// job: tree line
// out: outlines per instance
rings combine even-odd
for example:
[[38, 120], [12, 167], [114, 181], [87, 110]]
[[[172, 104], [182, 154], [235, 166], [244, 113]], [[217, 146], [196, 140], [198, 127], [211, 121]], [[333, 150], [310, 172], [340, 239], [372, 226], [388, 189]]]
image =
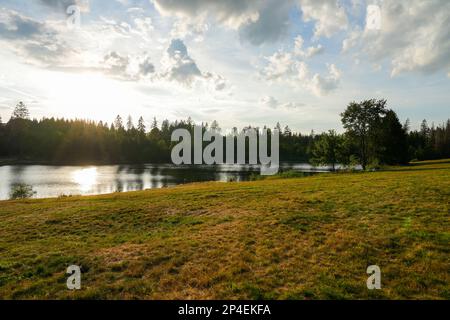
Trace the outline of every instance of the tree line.
[[[148, 129], [142, 116], [134, 123], [132, 117], [128, 116], [125, 120], [119, 115], [111, 124], [78, 119], [57, 119], [53, 118], [31, 119], [27, 107], [19, 101], [8, 122], [4, 123], [0, 120], [0, 158], [18, 161], [45, 162], [62, 164], [115, 163], [170, 163], [171, 150], [176, 143], [171, 141], [171, 134], [175, 129], [182, 128], [193, 132], [195, 124], [191, 119], [175, 121], [163, 120], [160, 125], [155, 117], [151, 125]], [[359, 164], [365, 169], [373, 165], [390, 164], [404, 164], [414, 159], [419, 160], [445, 158], [450, 157], [450, 119], [438, 126], [423, 121], [419, 130], [410, 130], [409, 120], [401, 124], [395, 112], [387, 107], [386, 100], [371, 100], [359, 102], [351, 102], [340, 116], [345, 132], [340, 135], [333, 130], [320, 134], [303, 134], [294, 132], [286, 125], [283, 129], [278, 122], [274, 129], [280, 130], [280, 161], [308, 162], [331, 165], [334, 169], [336, 164], [352, 165]], [[204, 130], [221, 130], [217, 121], [213, 120], [211, 124], [202, 123]], [[230, 134], [237, 134], [240, 130], [235, 127]], [[248, 130], [251, 126], [239, 129], [242, 131]]]

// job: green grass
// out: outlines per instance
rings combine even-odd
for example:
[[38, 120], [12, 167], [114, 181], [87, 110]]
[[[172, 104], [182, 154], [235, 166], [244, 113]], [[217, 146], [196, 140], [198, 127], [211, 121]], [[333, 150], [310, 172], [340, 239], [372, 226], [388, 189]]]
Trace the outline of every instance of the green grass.
[[[420, 163], [380, 172], [324, 174], [301, 178], [277, 179], [237, 183], [197, 183], [173, 188], [97, 196], [0, 202], [0, 299], [279, 299], [450, 299], [450, 245], [450, 161]], [[71, 263], [82, 266], [82, 290], [67, 291], [65, 270]], [[366, 289], [366, 267], [372, 264], [380, 266], [382, 274], [382, 290]]]

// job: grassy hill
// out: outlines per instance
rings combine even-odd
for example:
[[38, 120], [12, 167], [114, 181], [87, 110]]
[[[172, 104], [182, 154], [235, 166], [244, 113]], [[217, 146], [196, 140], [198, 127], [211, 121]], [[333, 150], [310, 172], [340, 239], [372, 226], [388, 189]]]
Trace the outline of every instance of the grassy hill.
[[[222, 299], [319, 299], [364, 298], [450, 299], [450, 213], [450, 160], [418, 163], [402, 168], [391, 168], [383, 172], [327, 174], [291, 179], [273, 179], [241, 183], [203, 183], [180, 186], [174, 188], [104, 195], [100, 196], [0, 202], [0, 298], [31, 299], [77, 298], [150, 299]], [[65, 269], [72, 264], [82, 265], [82, 290], [67, 291]], [[366, 289], [366, 267], [372, 264], [380, 266], [382, 274], [382, 290]]]

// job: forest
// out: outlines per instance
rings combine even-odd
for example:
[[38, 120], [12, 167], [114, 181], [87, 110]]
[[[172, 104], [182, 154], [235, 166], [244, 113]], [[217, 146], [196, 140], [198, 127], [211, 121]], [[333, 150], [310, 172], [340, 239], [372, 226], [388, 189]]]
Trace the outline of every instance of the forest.
[[[178, 142], [171, 142], [171, 132], [179, 127], [192, 131], [196, 124], [190, 119], [174, 121], [164, 120], [159, 123], [156, 117], [148, 129], [141, 115], [136, 124], [130, 115], [124, 120], [119, 114], [112, 124], [81, 119], [57, 119], [53, 118], [31, 119], [28, 108], [23, 102], [19, 102], [15, 107], [10, 119], [4, 124], [0, 117], [0, 160], [16, 163], [25, 162], [65, 164], [159, 163], [170, 163], [171, 148]], [[304, 134], [293, 132], [288, 126], [282, 127], [278, 122], [274, 128], [280, 131], [280, 161], [309, 162], [319, 164], [342, 164], [346, 165], [359, 164], [365, 168], [385, 164], [405, 164], [412, 160], [450, 158], [450, 118], [440, 124], [429, 124], [423, 119], [419, 130], [411, 130], [409, 119], [402, 124], [395, 112], [387, 107], [387, 101], [371, 99], [359, 102], [351, 102], [340, 115], [345, 132], [338, 133], [334, 130], [318, 134], [314, 132]], [[221, 131], [218, 121], [214, 120], [210, 123], [200, 123], [205, 130]], [[249, 126], [239, 129], [235, 127], [229, 134], [235, 134], [253, 127]]]

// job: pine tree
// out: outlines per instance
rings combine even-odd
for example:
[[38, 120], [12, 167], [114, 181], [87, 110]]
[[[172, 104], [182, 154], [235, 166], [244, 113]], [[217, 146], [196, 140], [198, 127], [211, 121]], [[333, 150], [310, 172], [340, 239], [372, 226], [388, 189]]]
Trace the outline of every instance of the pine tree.
[[166, 119], [162, 121], [161, 129], [162, 133], [167, 136], [167, 135], [171, 134], [169, 133], [170, 129], [170, 125], [168, 120]]
[[381, 163], [388, 164], [404, 164], [408, 162], [408, 152], [407, 135], [405, 129], [401, 124], [396, 114], [393, 110], [389, 110], [381, 121], [379, 134], [377, 135], [376, 144], [376, 157]]
[[410, 120], [411, 119], [407, 118], [403, 126], [404, 131], [407, 133], [410, 131]]
[[146, 128], [143, 117], [141, 116], [138, 121], [138, 127], [137, 127], [139, 132], [141, 133], [145, 133]]
[[129, 115], [127, 119], [127, 130], [130, 131], [133, 129], [134, 129], [134, 125], [132, 119], [133, 118]]
[[286, 125], [284, 129], [283, 135], [286, 136], [291, 136], [292, 133], [290, 128], [288, 128], [290, 127]]
[[421, 124], [421, 126], [420, 130], [421, 134], [425, 137], [427, 137], [430, 132], [430, 130], [428, 126], [428, 124], [426, 120], [427, 119], [424, 119]]
[[154, 117], [151, 125], [151, 129], [159, 128], [158, 127], [158, 123], [156, 117]]
[[16, 105], [11, 118], [14, 119], [29, 119], [29, 113], [28, 109], [25, 104], [21, 101]]
[[281, 133], [282, 132], [280, 123], [278, 121], [274, 129], [279, 131]]
[[116, 130], [123, 129], [123, 123], [122, 119], [120, 115], [117, 115], [117, 116], [114, 122], [114, 127]]
[[221, 131], [221, 129], [217, 121], [215, 120], [213, 120], [210, 127], [211, 131], [214, 131], [220, 133]]

